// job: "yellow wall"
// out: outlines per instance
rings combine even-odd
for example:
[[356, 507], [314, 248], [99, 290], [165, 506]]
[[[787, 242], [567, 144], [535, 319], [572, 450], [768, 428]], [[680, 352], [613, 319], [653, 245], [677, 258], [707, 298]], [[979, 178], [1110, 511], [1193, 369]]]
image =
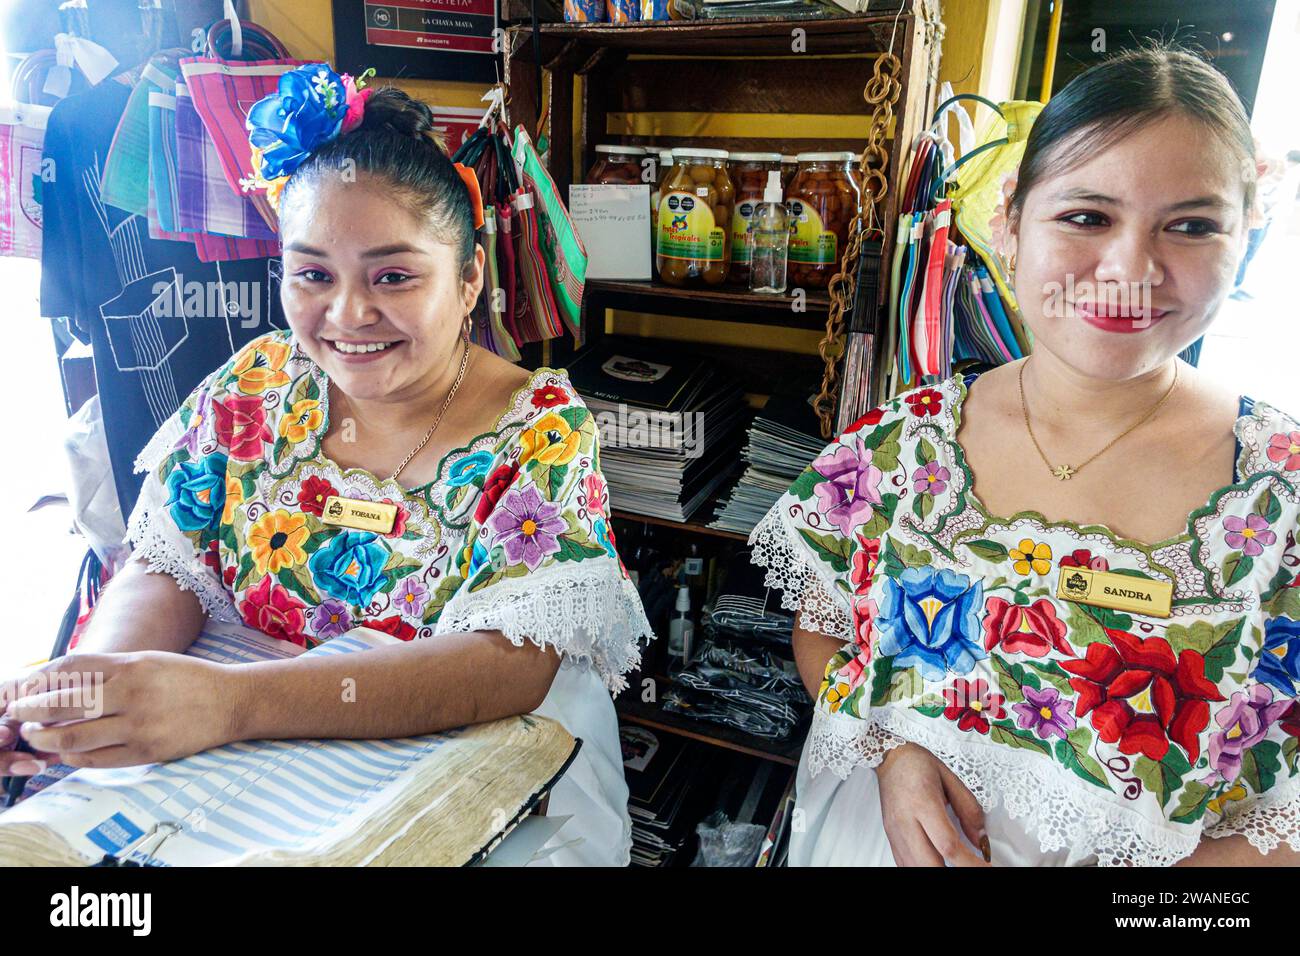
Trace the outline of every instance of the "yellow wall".
[[[945, 0], [942, 11], [945, 31], [939, 80], [952, 82], [954, 93], [977, 93], [998, 102], [1010, 98], [1014, 80], [1026, 6], [1023, 0]], [[967, 109], [978, 119], [977, 106], [968, 102]]]
[[[252, 20], [277, 35], [296, 59], [334, 61], [334, 42], [331, 6], [330, 0], [248, 0]], [[480, 100], [487, 87], [480, 84], [412, 79], [382, 78], [434, 106], [484, 107]]]

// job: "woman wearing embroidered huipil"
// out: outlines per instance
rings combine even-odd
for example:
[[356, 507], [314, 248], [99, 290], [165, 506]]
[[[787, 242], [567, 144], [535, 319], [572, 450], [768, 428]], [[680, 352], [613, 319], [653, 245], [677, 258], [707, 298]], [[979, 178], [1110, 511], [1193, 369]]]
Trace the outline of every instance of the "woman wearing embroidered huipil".
[[[593, 419], [562, 372], [544, 368], [531, 374], [470, 343], [467, 322], [483, 283], [484, 250], [474, 242], [478, 190], [432, 138], [431, 110], [393, 87], [371, 91], [317, 63], [285, 74], [277, 93], [253, 106], [249, 121], [259, 184], [278, 205], [283, 246], [282, 302], [291, 330], [255, 340], [206, 378], [139, 456], [147, 479], [128, 527], [134, 558], [107, 589], [78, 650], [79, 664], [106, 670], [105, 717], [78, 726], [23, 731], [39, 755], [79, 766], [114, 766], [172, 759], [240, 738], [409, 736], [530, 711], [552, 716], [584, 744], [551, 796], [549, 813], [570, 818], [556, 835], [551, 863], [626, 864], [631, 829], [611, 692], [621, 689], [649, 629], [636, 591], [615, 551]], [[224, 667], [176, 654], [193, 642], [206, 616], [249, 624], [280, 639], [311, 647], [364, 623], [411, 642], [357, 655]], [[354, 697], [339, 692], [345, 677], [355, 681]], [[34, 722], [51, 716], [27, 711], [16, 716]]]
[[1222, 390], [1176, 355], [1208, 329], [1231, 286], [1250, 220], [1255, 166], [1247, 118], [1223, 75], [1188, 53], [1154, 46], [1104, 62], [1075, 80], [1048, 103], [1033, 126], [1006, 215], [1004, 243], [1021, 309], [1036, 343], [1029, 359], [908, 391], [866, 415], [819, 456], [754, 531], [754, 553], [797, 616], [795, 656], [817, 704], [797, 777], [799, 820], [790, 851], [794, 864], [934, 865], [1295, 863], [1300, 853], [1299, 705], [1300, 655], [1300, 424], [1277, 409]]

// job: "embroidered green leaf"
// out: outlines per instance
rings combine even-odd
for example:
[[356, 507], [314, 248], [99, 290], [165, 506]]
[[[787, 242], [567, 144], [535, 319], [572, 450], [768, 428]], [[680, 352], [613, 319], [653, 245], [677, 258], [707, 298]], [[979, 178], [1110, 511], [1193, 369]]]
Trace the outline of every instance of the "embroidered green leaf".
[[1171, 817], [1172, 822], [1187, 824], [1195, 822], [1203, 816], [1212, 796], [1212, 791], [1208, 786], [1198, 781], [1189, 781], [1181, 793], [1180, 798]]
[[898, 555], [905, 566], [910, 568], [929, 567], [933, 562], [933, 556], [928, 550], [920, 549], [913, 545], [905, 542]]
[[303, 546], [305, 553], [310, 554], [314, 553], [331, 538], [340, 532], [336, 530], [320, 530], [309, 535]]
[[1261, 516], [1271, 524], [1279, 518], [1281, 513], [1281, 503], [1271, 489], [1266, 487], [1255, 501], [1253, 509], [1255, 514]]
[[891, 536], [886, 535], [883, 540], [878, 569], [891, 578], [897, 578], [906, 568]]
[[1212, 648], [1204, 655], [1206, 676], [1212, 682], [1217, 683], [1222, 679], [1224, 672], [1234, 662], [1238, 645], [1246, 618], [1239, 618], [1234, 621], [1224, 622], [1227, 626], [1222, 635]]
[[591, 417], [588, 409], [583, 406], [567, 406], [558, 413], [560, 417], [568, 423], [572, 429], [577, 430]]
[[801, 501], [807, 500], [813, 496], [815, 486], [825, 479], [810, 466], [803, 471], [788, 490], [793, 497]]
[[433, 624], [441, 614], [446, 604], [464, 582], [464, 579], [458, 576], [452, 576], [442, 580], [435, 589], [430, 601], [426, 606], [423, 616], [423, 624]]
[[1070, 694], [1074, 692], [1069, 682], [1071, 676], [1054, 662], [1042, 663], [1030, 660], [1026, 662], [1027, 666], [1037, 672], [1040, 676], [1063, 694]]
[[943, 714], [945, 707], [942, 703], [937, 704], [930, 704], [913, 708], [915, 712], [929, 718], [937, 718]]
[[1003, 545], [991, 540], [980, 539], [962, 543], [979, 558], [988, 562], [997, 563], [1005, 560], [1008, 556], [1008, 551]]
[[1048, 744], [1028, 731], [1018, 729], [1008, 723], [993, 723], [990, 729], [990, 737], [993, 741], [1010, 746], [1014, 748], [1033, 750], [1043, 754], [1050, 754], [1050, 748]]
[[930, 462], [935, 460], [937, 457], [935, 449], [926, 438], [920, 437], [916, 451], [916, 458], [917, 464], [923, 467]]
[[884, 705], [887, 701], [891, 686], [891, 677], [893, 657], [879, 657], [873, 665], [873, 677], [871, 689], [871, 706], [876, 707]]
[[1243, 755], [1243, 773], [1255, 794], [1265, 793], [1272, 788], [1276, 780], [1276, 775], [1282, 768], [1280, 760], [1281, 745], [1274, 740], [1262, 740]]
[[920, 695], [924, 689], [924, 680], [916, 668], [896, 671], [891, 678], [888, 696], [888, 701], [901, 701], [910, 700]]
[[456, 488], [448, 494], [446, 501], [447, 509], [453, 512], [457, 511], [466, 497], [471, 492], [473, 485], [467, 484]]
[[836, 571], [842, 573], [848, 570], [852, 547], [852, 542], [845, 538], [834, 535], [824, 534], [817, 534], [806, 529], [800, 529], [800, 534], [812, 547], [823, 561], [827, 563]]
[[[1294, 620], [1300, 620], [1300, 587], [1288, 587], [1283, 588], [1274, 595], [1265, 606], [1264, 610], [1272, 617], [1288, 617]], [[1290, 575], [1289, 570], [1282, 573]]]
[[[893, 444], [897, 447], [904, 423], [901, 418], [889, 424], [881, 424], [875, 428], [868, 434], [862, 438], [862, 446], [867, 449], [876, 450], [887, 444]], [[888, 471], [898, 466], [896, 459], [899, 450], [895, 449], [894, 453], [895, 459], [894, 463], [889, 469], [880, 464], [878, 455], [873, 455], [873, 462], [883, 470]]]
[[606, 553], [602, 546], [585, 543], [591, 539], [571, 537], [567, 535], [561, 535], [557, 540], [561, 549], [554, 555], [556, 562], [577, 561], [600, 556]]
[[1223, 623], [1217, 628], [1205, 621], [1198, 620], [1189, 626], [1177, 625], [1170, 625], [1166, 632], [1166, 639], [1176, 655], [1184, 649], [1191, 649], [1203, 655], [1207, 653], [1226, 633], [1231, 627], [1231, 622], [1226, 622], [1226, 627]]
[[309, 582], [305, 584], [295, 573], [295, 569], [283, 568], [277, 573], [276, 577], [280, 584], [290, 591], [297, 595], [310, 605], [315, 605], [321, 602]]
[[1058, 740], [1055, 746], [1055, 753], [1058, 760], [1083, 780], [1112, 792], [1113, 788], [1108, 782], [1105, 771], [1099, 762], [1090, 755], [1092, 736], [1086, 728], [1078, 727], [1068, 732], [1066, 740]]
[[864, 526], [860, 534], [867, 539], [880, 538], [891, 526], [899, 498], [894, 494], [887, 494], [882, 496], [882, 504], [874, 509], [873, 516]]
[[288, 445], [287, 439], [283, 437], [278, 437], [274, 443], [271, 457], [273, 461], [279, 461]]
[[912, 509], [915, 515], [923, 521], [927, 519], [934, 507], [934, 500], [932, 495], [926, 493], [922, 493], [915, 496]]
[[1164, 772], [1160, 764], [1143, 755], [1138, 757], [1134, 763], [1133, 768], [1134, 775], [1142, 782], [1147, 790], [1157, 796], [1162, 808], [1167, 804], [1169, 797], [1165, 784]]
[[1027, 679], [1031, 679], [1033, 688], [1037, 690], [1039, 686], [1036, 678], [1027, 678], [1022, 668], [1018, 665], [1011, 664], [995, 654], [990, 657], [995, 669], [997, 680], [997, 692], [1004, 696], [1007, 702], [1012, 704], [1022, 702], [1025, 698], [1021, 687]]
[[1223, 561], [1223, 575], [1225, 586], [1230, 586], [1239, 582], [1249, 575], [1254, 563], [1253, 558], [1245, 556], [1239, 551], [1232, 551]]
[[1282, 756], [1290, 770], [1290, 775], [1293, 776], [1300, 772], [1300, 738], [1294, 737], [1288, 737], [1282, 747]]
[[219, 539], [224, 546], [232, 552], [238, 553], [239, 547], [233, 525], [227, 524], [220, 524]]
[[251, 551], [245, 551], [241, 558], [239, 569], [233, 584], [233, 590], [238, 591], [242, 590], [248, 582], [250, 577], [253, 574], [255, 566]]
[[1092, 616], [1104, 628], [1123, 631], [1130, 631], [1133, 626], [1132, 617], [1127, 614], [1107, 608], [1087, 607], [1085, 612]]
[[842, 712], [846, 712], [851, 716], [858, 718], [862, 717], [861, 706], [866, 693], [866, 684], [861, 684], [853, 690], [843, 702], [840, 708]]
[[1069, 629], [1069, 641], [1073, 646], [1082, 648], [1092, 643], [1101, 642], [1108, 642], [1108, 638], [1101, 626], [1083, 607], [1072, 602], [1067, 602], [1067, 625]]

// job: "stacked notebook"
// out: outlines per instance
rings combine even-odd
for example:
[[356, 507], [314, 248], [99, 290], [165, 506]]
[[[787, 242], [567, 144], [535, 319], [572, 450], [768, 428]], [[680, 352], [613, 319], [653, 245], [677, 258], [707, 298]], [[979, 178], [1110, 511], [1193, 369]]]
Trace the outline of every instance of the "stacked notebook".
[[[155, 865], [464, 865], [480, 862], [541, 800], [576, 756], [579, 743], [554, 721], [529, 715], [409, 738], [381, 740], [322, 739], [239, 742], [166, 763], [114, 769], [81, 769], [40, 790], [0, 815], [0, 866], [29, 865], [85, 866], [104, 859]], [[234, 664], [287, 656], [298, 649], [248, 630], [210, 626], [189, 653]], [[360, 652], [398, 640], [380, 632], [359, 628], [305, 652], [312, 657]]]
[[740, 455], [748, 466], [737, 482], [720, 500], [716, 515], [709, 527], [748, 534], [799, 475], [822, 450], [826, 444], [818, 433], [817, 419], [804, 395], [779, 394], [772, 396], [748, 429], [748, 440]]
[[713, 368], [704, 358], [676, 356], [634, 340], [608, 339], [578, 356], [568, 368], [571, 382], [596, 417], [600, 430], [601, 468], [610, 486], [612, 508], [677, 522], [687, 521], [732, 474], [748, 410], [738, 382]]
[[669, 866], [693, 832], [696, 823], [708, 809], [701, 801], [712, 794], [712, 790], [698, 786], [705, 746], [680, 736], [638, 725], [624, 724], [620, 729], [625, 775], [630, 792], [629, 807], [632, 829], [631, 863], [638, 866], [655, 867]]

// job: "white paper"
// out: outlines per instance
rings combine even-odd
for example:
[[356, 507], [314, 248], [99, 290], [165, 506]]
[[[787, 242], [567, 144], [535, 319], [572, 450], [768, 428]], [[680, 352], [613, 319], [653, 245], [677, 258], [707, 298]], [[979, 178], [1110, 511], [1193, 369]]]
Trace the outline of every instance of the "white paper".
[[574, 184], [570, 187], [570, 215], [588, 254], [587, 279], [650, 280], [652, 265], [649, 197], [651, 187], [647, 184], [629, 185], [598, 185]]

